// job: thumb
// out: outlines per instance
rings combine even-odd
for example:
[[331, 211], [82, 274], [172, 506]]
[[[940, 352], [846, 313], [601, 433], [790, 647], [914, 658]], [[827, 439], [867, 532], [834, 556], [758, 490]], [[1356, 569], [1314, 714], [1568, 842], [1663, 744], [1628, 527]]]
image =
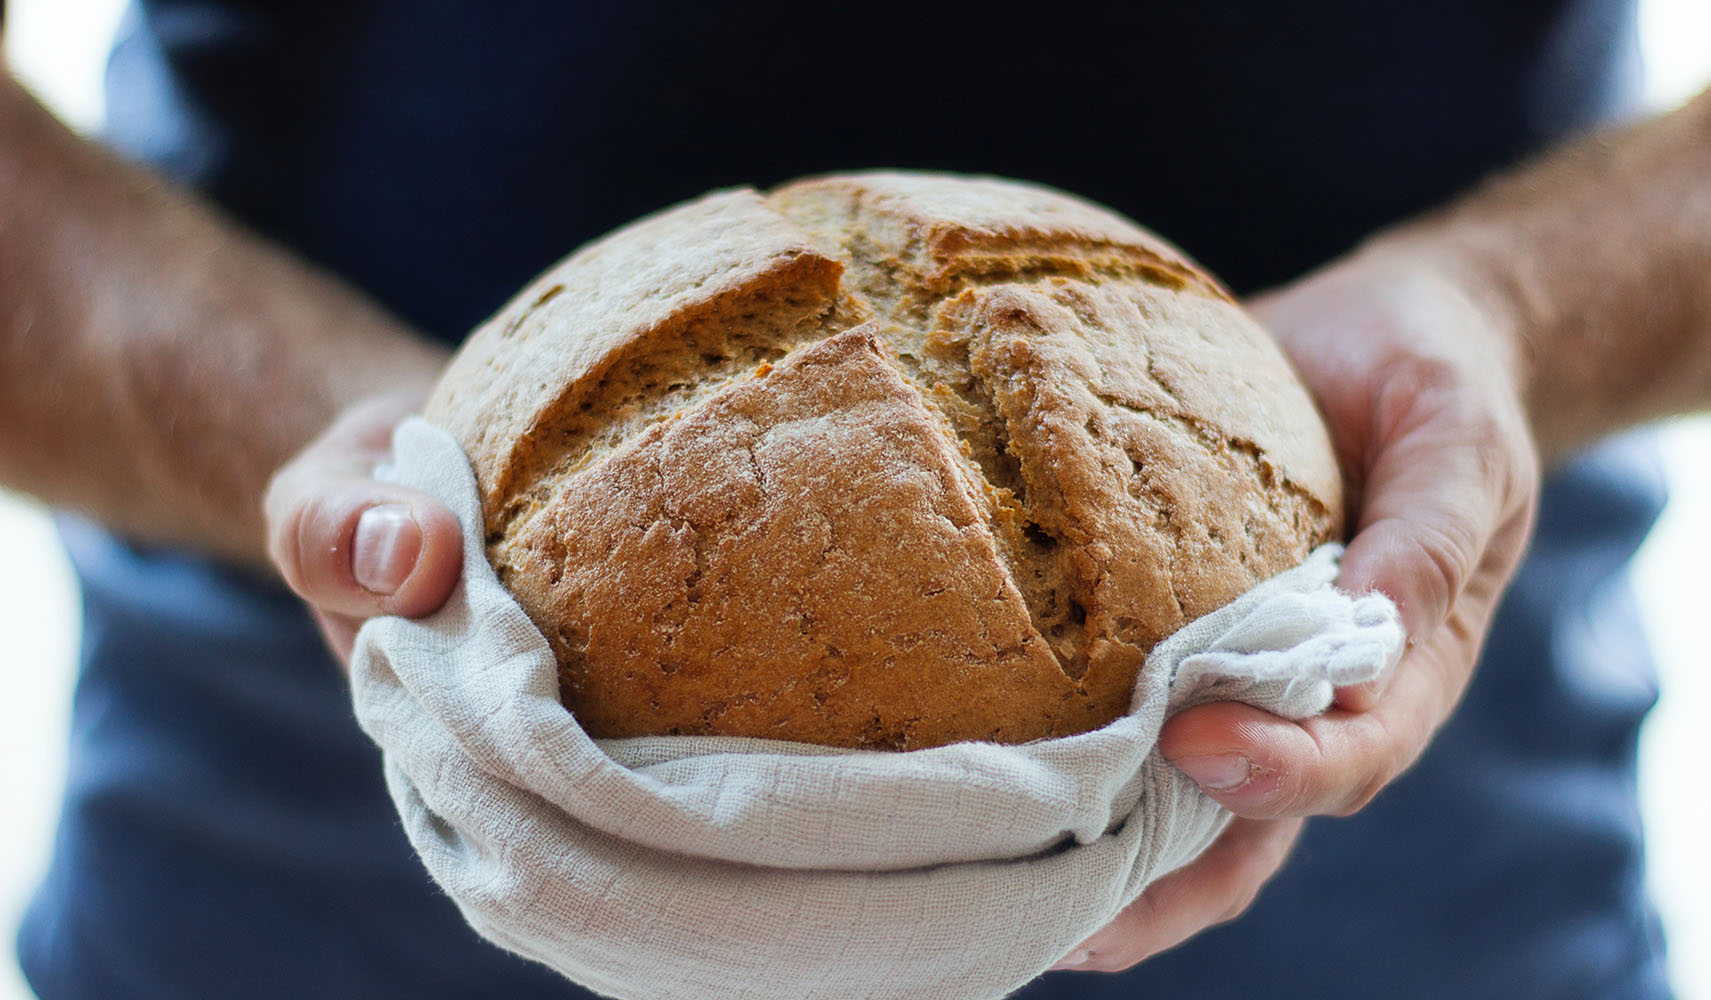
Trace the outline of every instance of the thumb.
[[290, 587], [319, 612], [362, 619], [383, 613], [417, 617], [438, 610], [455, 585], [462, 570], [461, 528], [451, 511], [424, 493], [363, 478], [317, 475], [311, 469], [278, 478], [269, 494], [269, 546], [271, 555]]
[[320, 437], [279, 470], [270, 483], [265, 500], [269, 554], [289, 586], [320, 614], [361, 620], [379, 614], [419, 616], [438, 610], [455, 586], [462, 569], [462, 529], [454, 514], [438, 500], [417, 490], [375, 480], [369, 472], [386, 453], [390, 431], [407, 409], [399, 398], [382, 398], [349, 410]]

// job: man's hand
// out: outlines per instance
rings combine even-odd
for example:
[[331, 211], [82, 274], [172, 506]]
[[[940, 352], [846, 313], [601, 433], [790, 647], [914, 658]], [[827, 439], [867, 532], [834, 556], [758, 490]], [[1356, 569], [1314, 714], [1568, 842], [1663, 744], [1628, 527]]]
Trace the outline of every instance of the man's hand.
[[1285, 346], [1325, 412], [1348, 485], [1353, 534], [1338, 583], [1352, 594], [1381, 590], [1398, 602], [1409, 639], [1408, 651], [1387, 679], [1389, 689], [1343, 689], [1330, 713], [1297, 724], [1239, 703], [1216, 703], [1185, 711], [1166, 723], [1160, 750], [1240, 818], [1202, 859], [1151, 886], [1136, 903], [1068, 956], [1063, 967], [1118, 971], [1240, 913], [1282, 864], [1305, 816], [1352, 813], [1417, 759], [1468, 683], [1496, 604], [1525, 547], [1538, 491], [1538, 463], [1521, 404], [1519, 351], [1501, 313], [1486, 307], [1442, 256], [1379, 243], [1252, 305]]
[[1184, 941], [1207, 928], [1234, 919], [1247, 909], [1265, 883], [1281, 868], [1301, 831], [1303, 820], [1251, 820], [1238, 818], [1201, 856], [1187, 866], [1152, 883], [1134, 903], [1120, 912], [1112, 922], [1081, 944], [1052, 968], [1069, 971], [1120, 971]]
[[366, 618], [383, 614], [422, 616], [439, 608], [457, 583], [462, 567], [461, 527], [452, 512], [436, 500], [418, 491], [372, 479], [373, 468], [389, 454], [392, 429], [420, 403], [420, 392], [399, 392], [366, 400], [348, 409], [321, 435], [278, 471], [268, 486], [265, 504], [269, 555], [289, 585], [311, 606], [333, 652], [347, 664], [357, 629]]
[[[1524, 549], [1537, 499], [1539, 455], [1552, 462], [1605, 434], [1652, 418], [1711, 406], [1711, 174], [1711, 90], [1669, 115], [1585, 139], [1488, 183], [1452, 205], [1387, 233], [1311, 277], [1252, 303], [1295, 361], [1325, 411], [1349, 486], [1354, 531], [1338, 584], [1350, 592], [1381, 590], [1398, 600], [1410, 643], [1386, 690], [1343, 690], [1333, 711], [1298, 725], [1237, 704], [1202, 705], [1167, 722], [1160, 749], [1216, 799], [1255, 823], [1358, 810], [1417, 758], [1467, 685], [1495, 606]], [[1188, 936], [1195, 918], [1228, 916], [1238, 911], [1282, 860], [1271, 838], [1253, 847], [1257, 827], [1240, 821], [1205, 861], [1213, 877], [1201, 879], [1201, 861], [1159, 883], [1132, 908], [1073, 953], [1090, 969], [1121, 969]], [[1253, 860], [1232, 879], [1225, 846], [1235, 837], [1249, 841]]]
[[1343, 690], [1331, 713], [1296, 725], [1244, 706], [1220, 703], [1183, 713], [1166, 726], [1160, 742], [1165, 754], [1240, 816], [1270, 817], [1352, 813], [1412, 763], [1457, 702], [1472, 672], [1495, 606], [1526, 545], [1538, 493], [1538, 462], [1521, 403], [1520, 351], [1500, 312], [1487, 308], [1437, 256], [1403, 246], [1376, 245], [1254, 305], [1256, 312], [1279, 337], [1325, 412], [1348, 486], [1353, 533], [1337, 584], [1351, 594], [1382, 590], [1398, 603], [1410, 645], [1382, 698], [1371, 688]]

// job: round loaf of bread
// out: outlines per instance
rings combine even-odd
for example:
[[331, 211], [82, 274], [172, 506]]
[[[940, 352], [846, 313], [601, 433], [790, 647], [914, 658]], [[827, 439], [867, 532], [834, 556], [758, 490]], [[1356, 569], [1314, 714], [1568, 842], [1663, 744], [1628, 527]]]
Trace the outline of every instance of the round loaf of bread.
[[1125, 712], [1142, 660], [1158, 640], [1299, 561], [1341, 530], [1341, 483], [1324, 424], [1278, 348], [1216, 282], [1174, 247], [1110, 211], [1052, 190], [1016, 182], [929, 174], [875, 173], [813, 178], [768, 192], [722, 190], [635, 223], [581, 249], [546, 273], [471, 337], [432, 396], [426, 415], [461, 441], [478, 477], [491, 564], [559, 657], [562, 700], [591, 735], [719, 734], [905, 750], [965, 740], [1020, 742], [1093, 730]]

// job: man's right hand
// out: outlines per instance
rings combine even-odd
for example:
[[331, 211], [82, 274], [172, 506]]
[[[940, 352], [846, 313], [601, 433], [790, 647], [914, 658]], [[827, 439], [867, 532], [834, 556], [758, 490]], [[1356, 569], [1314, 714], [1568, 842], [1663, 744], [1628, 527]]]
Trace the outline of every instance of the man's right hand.
[[416, 490], [375, 480], [372, 471], [389, 454], [392, 429], [421, 403], [420, 392], [400, 392], [367, 399], [351, 407], [275, 474], [267, 489], [265, 507], [269, 556], [291, 588], [311, 606], [332, 651], [347, 665], [356, 633], [363, 621], [377, 615], [424, 616], [440, 608], [462, 575], [462, 540], [460, 523], [444, 504]]

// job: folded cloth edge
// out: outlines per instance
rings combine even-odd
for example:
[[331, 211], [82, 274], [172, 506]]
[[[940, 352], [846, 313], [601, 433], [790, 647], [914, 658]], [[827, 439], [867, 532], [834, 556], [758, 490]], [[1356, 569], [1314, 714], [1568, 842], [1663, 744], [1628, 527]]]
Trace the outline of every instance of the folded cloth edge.
[[[1371, 679], [1394, 660], [1402, 644], [1394, 608], [1380, 595], [1353, 599], [1332, 589], [1338, 549], [1324, 546], [1300, 566], [1186, 627], [1153, 650], [1129, 714], [1097, 732], [1016, 747], [964, 744], [899, 754], [852, 751], [707, 736], [591, 741], [557, 703], [556, 668], [543, 640], [501, 588], [486, 561], [473, 473], [454, 440], [416, 418], [399, 428], [390, 476], [445, 499], [464, 521], [466, 577], [446, 609], [426, 621], [378, 619], [363, 628], [353, 664], [353, 693], [362, 725], [386, 752], [389, 785], [417, 850], [474, 924], [511, 947], [614, 995], [674, 996], [659, 964], [673, 947], [664, 921], [652, 920], [658, 955], [633, 938], [608, 942], [621, 956], [601, 960], [595, 935], [568, 933], [588, 907], [573, 899], [555, 929], [537, 918], [549, 909], [516, 904], [557, 895], [545, 877], [575, 886], [601, 864], [568, 871], [548, 857], [554, 837], [598, 854], [611, 848], [674, 887], [673, 906], [695, 892], [694, 866], [727, 891], [733, 863], [747, 867], [749, 888], [786, 906], [817, 886], [825, 894], [815, 915], [889, 953], [892, 966], [865, 964], [847, 948], [836, 955], [840, 971], [791, 978], [796, 993], [756, 992], [739, 995], [882, 996], [897, 962], [914, 966], [914, 983], [937, 981], [948, 996], [992, 996], [1029, 979], [1138, 895], [1146, 883], [1194, 857], [1222, 829], [1228, 815], [1152, 751], [1166, 709], [1232, 696], [1298, 719], [1325, 709], [1334, 685]], [[942, 952], [836, 919], [883, 903], [924, 915], [929, 897], [971, 880], [947, 877], [961, 865], [978, 874], [966, 918], [1011, 893], [1003, 883], [1054, 870], [1059, 890], [1075, 884], [1093, 906], [1060, 906], [1049, 934], [1005, 934], [1003, 959], [970, 969], [968, 941], [992, 929], [957, 928]], [[743, 942], [728, 954], [701, 947], [674, 972], [679, 988], [708, 990], [722, 965], [737, 970]], [[794, 953], [794, 967], [805, 969], [824, 951], [811, 941]], [[1080, 880], [1055, 870], [1067, 861], [1086, 861]], [[1316, 615], [1320, 626], [1301, 633], [1302, 614]], [[624, 973], [640, 953], [657, 960]], [[899, 957], [912, 951], [928, 956], [912, 964]], [[779, 930], [758, 920], [757, 935]]]

